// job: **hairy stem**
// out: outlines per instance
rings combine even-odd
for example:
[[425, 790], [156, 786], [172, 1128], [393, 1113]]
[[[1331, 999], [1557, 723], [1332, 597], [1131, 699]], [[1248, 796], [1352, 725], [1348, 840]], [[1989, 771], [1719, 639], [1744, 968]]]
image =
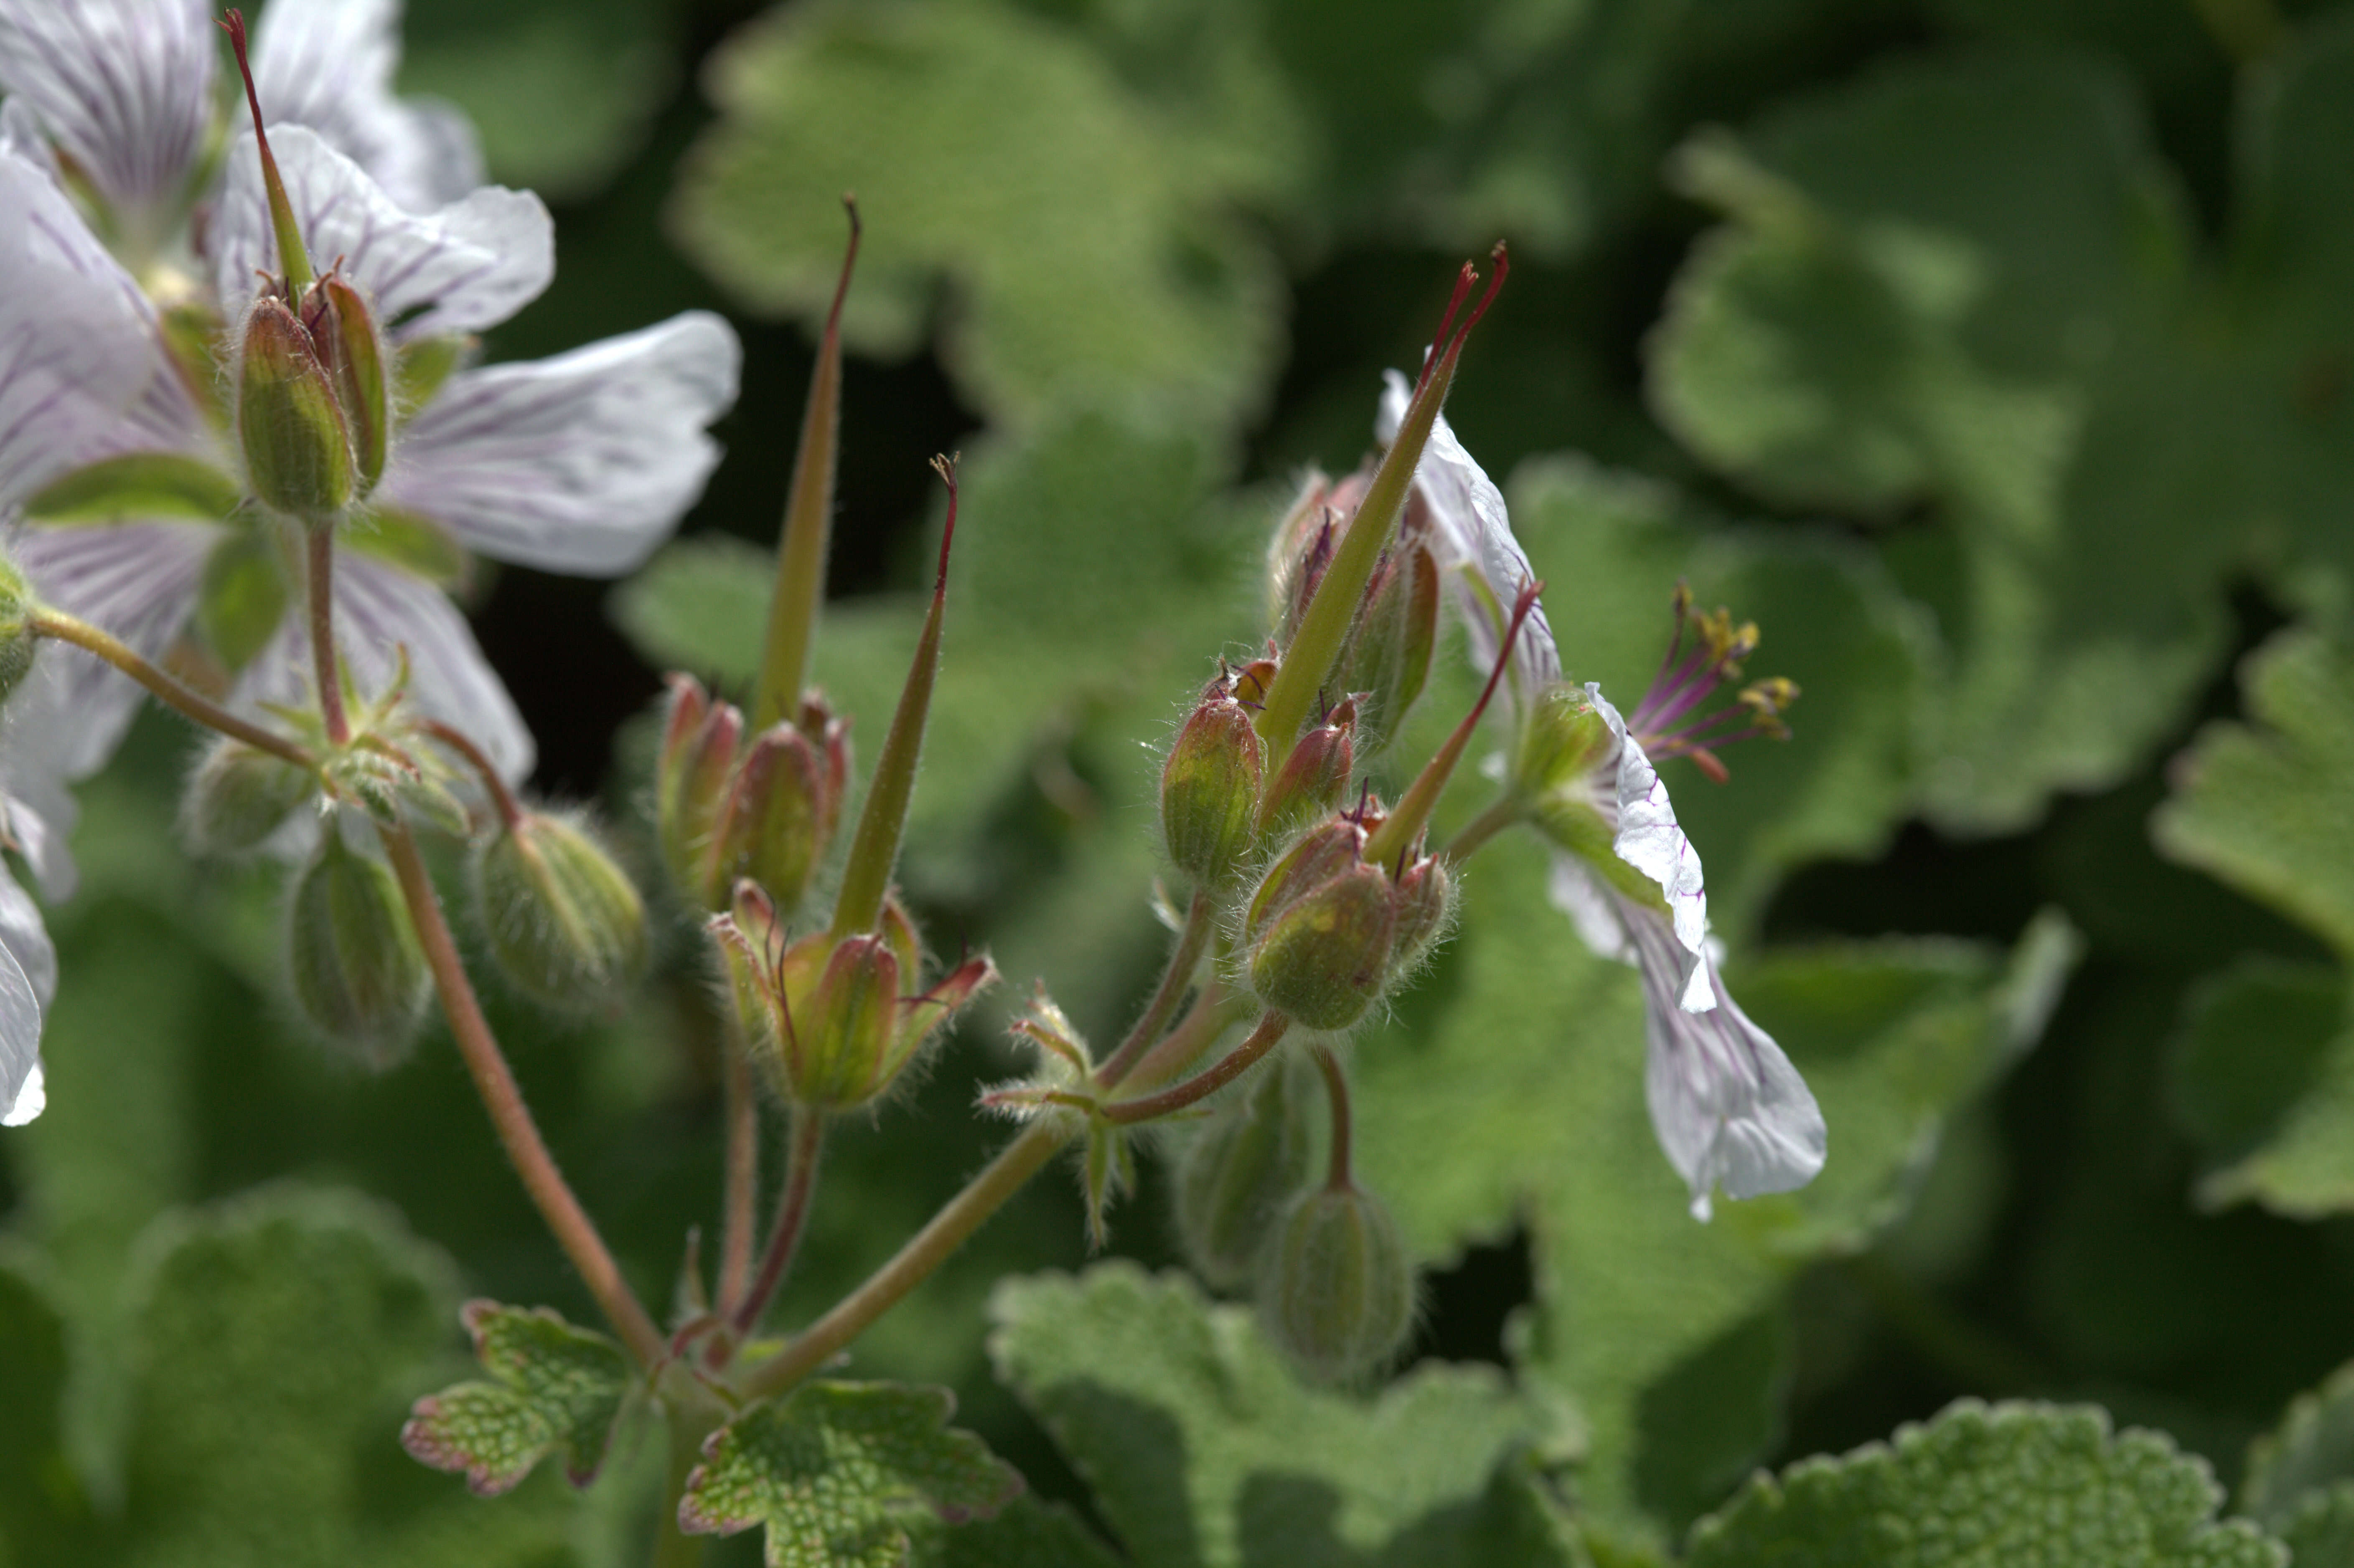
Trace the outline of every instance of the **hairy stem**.
[[817, 1177], [826, 1129], [825, 1116], [797, 1105], [793, 1109], [790, 1127], [786, 1183], [780, 1197], [774, 1224], [752, 1287], [735, 1310], [733, 1321], [739, 1337], [752, 1333], [787, 1273], [804, 1228]]
[[1192, 983], [1214, 921], [1214, 904], [1206, 888], [1194, 893], [1184, 926], [1179, 934], [1158, 987], [1141, 1017], [1097, 1073], [1097, 1080], [1107, 1087], [1116, 1086], [1125, 1077], [1141, 1053], [1158, 1042]]
[[323, 724], [329, 741], [339, 747], [350, 740], [333, 632], [333, 527], [305, 524], [310, 641]]
[[723, 1084], [726, 1128], [723, 1200], [722, 1251], [717, 1299], [721, 1315], [733, 1312], [749, 1281], [759, 1162], [759, 1115], [749, 1059], [743, 1046], [740, 1025], [732, 1008], [722, 1008], [724, 1040]]
[[34, 610], [27, 622], [34, 634], [77, 646], [105, 661], [191, 720], [307, 770], [317, 768], [317, 761], [305, 747], [236, 715], [183, 684], [104, 630], [65, 613], [45, 608]]
[[436, 718], [419, 721], [420, 729], [460, 756], [479, 777], [504, 828], [512, 834], [521, 827], [524, 818], [523, 809], [495, 766], [476, 743], [460, 730]]
[[663, 1336], [628, 1284], [597, 1229], [566, 1181], [540, 1134], [478, 1001], [415, 840], [403, 826], [379, 830], [458, 1046], [494, 1127], [529, 1195], [599, 1306], [635, 1358], [644, 1366], [657, 1365], [667, 1352]]
[[938, 1267], [1007, 1201], [1052, 1160], [1072, 1136], [1072, 1128], [1058, 1120], [1034, 1124], [1002, 1151], [868, 1279], [792, 1340], [779, 1354], [750, 1370], [740, 1389], [748, 1399], [765, 1397], [790, 1387], [827, 1362]]
[[1246, 1014], [1249, 1003], [1214, 980], [1206, 984], [1182, 1020], [1128, 1071], [1121, 1082], [1144, 1089], [1165, 1082], [1199, 1057], [1220, 1033]]
[[1520, 800], [1508, 792], [1456, 832], [1440, 852], [1440, 857], [1452, 865], [1459, 865], [1495, 835], [1521, 821], [1523, 814]]
[[1327, 1088], [1331, 1120], [1331, 1146], [1327, 1188], [1333, 1192], [1345, 1192], [1352, 1187], [1352, 1121], [1350, 1097], [1346, 1076], [1335, 1054], [1329, 1045], [1319, 1043], [1311, 1047], [1310, 1055], [1322, 1075]]
[[1134, 1099], [1114, 1102], [1102, 1112], [1111, 1121], [1126, 1124], [1152, 1119], [1191, 1106], [1235, 1080], [1259, 1061], [1279, 1043], [1290, 1024], [1289, 1015], [1271, 1011], [1263, 1014], [1257, 1026], [1240, 1045], [1203, 1072], [1167, 1089]]

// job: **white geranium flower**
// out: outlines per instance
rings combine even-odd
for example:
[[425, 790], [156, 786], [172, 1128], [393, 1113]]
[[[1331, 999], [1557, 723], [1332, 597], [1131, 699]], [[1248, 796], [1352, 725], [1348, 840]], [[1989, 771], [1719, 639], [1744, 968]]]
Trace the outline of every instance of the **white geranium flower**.
[[[1575, 760], [1571, 775], [1533, 785], [1551, 798], [1532, 816], [1554, 831], [1551, 895], [1597, 954], [1634, 965], [1641, 975], [1647, 1012], [1646, 1097], [1660, 1146], [1691, 1189], [1693, 1216], [1706, 1221], [1717, 1189], [1736, 1199], [1794, 1189], [1812, 1179], [1825, 1160], [1826, 1130], [1818, 1105], [1783, 1051], [1742, 1012], [1721, 983], [1710, 948], [1701, 858], [1680, 826], [1646, 742], [1655, 736], [1661, 754], [1708, 754], [1702, 736], [1716, 719], [1662, 732], [1691, 712], [1755, 640], [1703, 619], [1692, 660], [1678, 664], [1681, 639], [1631, 725], [1591, 682], [1581, 705], [1563, 688], [1560, 657], [1548, 620], [1536, 609], [1513, 645], [1511, 673], [1519, 724], [1547, 718], [1604, 726], [1544, 754]], [[1516, 593], [1534, 574], [1511, 531], [1502, 495], [1440, 416], [1415, 476], [1415, 503], [1425, 507], [1451, 576], [1474, 661], [1491, 666]], [[1404, 376], [1388, 373], [1376, 433], [1387, 442], [1401, 423], [1411, 391]], [[1770, 722], [1787, 695], [1778, 688], [1763, 699], [1744, 694], [1754, 721]], [[1564, 831], [1572, 821], [1593, 831]]]
[[[37, 1118], [46, 1107], [46, 1091], [38, 1047], [45, 1011], [54, 995], [58, 973], [57, 955], [33, 897], [4, 869], [0, 869], [0, 1127], [20, 1126]], [[71, 805], [58, 795], [56, 821], [0, 787], [0, 833], [24, 857], [48, 896], [58, 899], [71, 891], [73, 870], [63, 847], [63, 831]]]
[[[177, 359], [156, 311], [77, 219], [62, 193], [30, 162], [0, 150], [0, 407], [27, 412], [0, 440], [0, 512], [28, 511], [13, 553], [48, 600], [111, 631], [152, 659], [191, 634], [223, 671], [232, 706], [302, 702], [311, 670], [301, 582], [276, 543], [279, 524], [248, 499], [236, 441], [207, 396], [207, 372]], [[719, 455], [704, 429], [733, 402], [740, 352], [731, 329], [709, 313], [688, 313], [650, 328], [541, 362], [459, 368], [421, 390], [400, 421], [368, 515], [344, 529], [335, 565], [336, 622], [349, 670], [364, 693], [383, 689], [405, 647], [417, 706], [468, 732], [511, 778], [529, 771], [531, 737], [443, 588], [469, 550], [545, 569], [603, 577], [630, 569], [669, 535]], [[552, 223], [530, 194], [487, 187], [429, 214], [406, 211], [321, 135], [288, 126], [271, 137], [296, 217], [313, 257], [342, 259], [341, 273], [370, 301], [390, 348], [419, 365], [436, 354], [462, 360], [468, 334], [503, 321], [544, 289], [553, 273]], [[31, 726], [48, 716], [55, 765], [75, 778], [102, 764], [138, 704], [136, 688], [87, 654], [58, 648], [20, 698]], [[210, 228], [211, 267], [224, 321], [241, 320], [275, 251], [250, 135], [232, 140], [228, 180]], [[42, 504], [43, 493], [101, 460], [154, 455], [174, 463], [175, 497], [167, 504], [134, 497], [100, 521]]]

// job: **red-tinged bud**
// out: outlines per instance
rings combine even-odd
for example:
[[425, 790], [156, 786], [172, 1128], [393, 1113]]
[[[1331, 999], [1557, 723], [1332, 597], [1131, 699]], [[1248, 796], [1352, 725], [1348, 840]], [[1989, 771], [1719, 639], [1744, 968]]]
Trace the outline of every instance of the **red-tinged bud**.
[[350, 434], [334, 388], [302, 322], [284, 302], [265, 293], [249, 313], [240, 335], [236, 379], [236, 419], [251, 493], [268, 506], [317, 527], [331, 524], [355, 497], [355, 466]]
[[1297, 1200], [1264, 1257], [1260, 1284], [1261, 1315], [1269, 1336], [1307, 1377], [1324, 1383], [1347, 1382], [1381, 1369], [1402, 1349], [1414, 1319], [1414, 1279], [1400, 1232], [1384, 1203], [1352, 1185], [1322, 1187]]
[[1409, 537], [1381, 560], [1366, 588], [1355, 623], [1333, 673], [1338, 687], [1359, 696], [1358, 749], [1369, 758], [1380, 753], [1424, 687], [1434, 654], [1440, 601], [1440, 578], [1436, 558], [1421, 537]]
[[1359, 708], [1353, 696], [1329, 712], [1320, 725], [1304, 734], [1263, 797], [1259, 815], [1262, 838], [1277, 842], [1305, 821], [1333, 813], [1345, 800], [1354, 768], [1354, 739]]
[[1310, 1177], [1314, 1142], [1310, 1117], [1314, 1096], [1302, 1059], [1287, 1054], [1265, 1068], [1250, 1096], [1217, 1110], [1186, 1147], [1179, 1164], [1175, 1187], [1177, 1227], [1188, 1258], [1208, 1284], [1231, 1290], [1250, 1281], [1272, 1232]]
[[1250, 662], [1234, 673], [1231, 684], [1235, 700], [1254, 711], [1262, 704], [1276, 676], [1278, 668], [1277, 662], [1269, 657]]
[[663, 867], [677, 895], [693, 907], [714, 912], [726, 906], [732, 886], [712, 882], [709, 873], [716, 833], [742, 734], [742, 715], [731, 704], [715, 703], [693, 677], [674, 673], [669, 677], [671, 697], [655, 777], [655, 821], [657, 843]]
[[1247, 975], [1252, 990], [1266, 1005], [1313, 1029], [1343, 1030], [1358, 1021], [1385, 988], [1396, 916], [1387, 873], [1359, 857], [1365, 832], [1357, 821], [1344, 817], [1309, 834], [1273, 867], [1248, 908], [1245, 924]]
[[373, 316], [356, 291], [338, 274], [332, 271], [316, 282], [304, 299], [300, 314], [336, 396], [350, 439], [359, 495], [366, 495], [381, 478], [386, 462], [390, 422], [385, 347]]
[[838, 826], [843, 779], [846, 768], [842, 726], [828, 722], [816, 743], [793, 724], [779, 724], [753, 738], [735, 768], [713, 832], [702, 884], [715, 896], [739, 878], [754, 879], [787, 910], [799, 905]]
[[1447, 930], [1455, 911], [1456, 888], [1453, 876], [1441, 858], [1427, 855], [1408, 866], [1394, 884], [1395, 918], [1388, 980], [1393, 987], [1415, 973]]
[[1176, 736], [1163, 768], [1160, 798], [1164, 837], [1171, 861], [1204, 888], [1220, 888], [1231, 882], [1246, 863], [1254, 844], [1253, 823], [1262, 778], [1263, 745], [1253, 726], [1250, 713], [1233, 697], [1227, 677], [1213, 681]]
[[628, 875], [579, 821], [528, 812], [485, 844], [475, 861], [475, 889], [479, 914], [493, 958], [507, 979], [532, 1000], [561, 1012], [596, 1009], [643, 967], [649, 948], [643, 903]]

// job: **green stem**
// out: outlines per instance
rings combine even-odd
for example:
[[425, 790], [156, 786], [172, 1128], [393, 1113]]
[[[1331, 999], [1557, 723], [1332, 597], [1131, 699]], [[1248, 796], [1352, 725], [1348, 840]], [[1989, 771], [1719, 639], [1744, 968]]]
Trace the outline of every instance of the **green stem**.
[[1455, 834], [1440, 852], [1441, 858], [1452, 865], [1459, 865], [1497, 833], [1519, 823], [1522, 819], [1522, 805], [1516, 795], [1507, 794], [1497, 800]]
[[481, 780], [505, 830], [512, 834], [523, 826], [525, 814], [516, 798], [487, 754], [463, 732], [438, 719], [425, 718], [418, 722], [419, 728], [465, 760]]
[[71, 644], [97, 656], [133, 679], [162, 701], [193, 721], [266, 752], [304, 770], [316, 770], [318, 761], [302, 747], [237, 715], [191, 690], [101, 629], [60, 611], [44, 608], [33, 610], [27, 624], [35, 635]]
[[667, 1351], [663, 1336], [628, 1285], [602, 1238], [564, 1178], [537, 1128], [472, 986], [415, 840], [405, 827], [381, 827], [379, 832], [462, 1058], [504, 1147], [531, 1198], [600, 1308], [642, 1366], [657, 1366]]
[[738, 1019], [733, 1007], [721, 1007], [724, 1038], [723, 1087], [726, 1129], [723, 1197], [722, 1254], [718, 1287], [718, 1308], [722, 1316], [733, 1312], [749, 1281], [759, 1161], [758, 1103]]
[[1320, 1043], [1310, 1048], [1310, 1055], [1321, 1073], [1327, 1086], [1331, 1122], [1331, 1144], [1327, 1188], [1333, 1192], [1345, 1192], [1352, 1188], [1352, 1122], [1350, 1097], [1345, 1075], [1336, 1054], [1329, 1045]]
[[1513, 642], [1534, 604], [1541, 583], [1519, 584], [1511, 620], [1500, 641], [1494, 665], [1478, 701], [1421, 770], [1397, 805], [1369, 836], [1362, 850], [1363, 858], [1370, 864], [1387, 865], [1400, 862], [1420, 837], [1458, 762], [1468, 746], [1509, 664]]
[[1214, 922], [1215, 904], [1206, 889], [1196, 891], [1160, 982], [1144, 1012], [1112, 1055], [1097, 1069], [1097, 1079], [1105, 1087], [1117, 1086], [1145, 1049], [1157, 1042], [1191, 985]]
[[308, 258], [265, 132], [263, 117], [248, 59], [247, 32], [240, 12], [229, 9], [221, 25], [229, 35], [243, 83], [257, 141], [267, 200], [279, 251], [280, 270], [285, 280], [289, 301], [298, 300], [313, 280]]
[[746, 1400], [762, 1398], [791, 1387], [831, 1360], [938, 1267], [1005, 1202], [1053, 1159], [1073, 1135], [1073, 1128], [1059, 1118], [1034, 1125], [1005, 1148], [885, 1264], [774, 1356], [748, 1371], [740, 1388]]
[[306, 545], [309, 631], [323, 725], [330, 744], [340, 747], [349, 742], [350, 733], [345, 710], [333, 630], [333, 527], [307, 522], [303, 524]]
[[797, 1105], [792, 1109], [789, 1137], [787, 1177], [771, 1234], [752, 1287], [734, 1311], [733, 1323], [739, 1338], [751, 1334], [787, 1274], [805, 1225], [815, 1185], [827, 1126], [824, 1115]]
[[857, 255], [862, 228], [854, 200], [844, 196], [851, 232], [837, 286], [822, 335], [791, 478], [760, 673], [752, 705], [752, 726], [757, 733], [792, 715], [808, 681], [810, 655], [823, 595], [836, 477], [842, 376], [840, 319]]
[[1290, 1024], [1289, 1015], [1271, 1011], [1264, 1014], [1251, 1034], [1240, 1045], [1203, 1072], [1167, 1089], [1133, 1099], [1114, 1102], [1104, 1108], [1104, 1117], [1116, 1123], [1128, 1124], [1156, 1118], [1190, 1107], [1244, 1075], [1279, 1043]]
[[1214, 980], [1205, 986], [1184, 1018], [1129, 1070], [1121, 1081], [1132, 1087], [1148, 1088], [1166, 1082], [1195, 1060], [1229, 1026], [1246, 1015], [1252, 1004], [1246, 998], [1235, 994]]

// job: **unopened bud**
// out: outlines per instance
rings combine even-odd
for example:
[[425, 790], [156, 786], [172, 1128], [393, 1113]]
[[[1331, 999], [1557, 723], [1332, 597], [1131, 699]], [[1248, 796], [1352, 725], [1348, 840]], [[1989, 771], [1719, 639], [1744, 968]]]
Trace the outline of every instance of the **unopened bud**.
[[332, 823], [327, 825], [318, 853], [296, 880], [289, 906], [289, 948], [293, 993], [303, 1013], [321, 1032], [352, 1047], [373, 1066], [390, 1065], [408, 1044], [427, 999], [429, 974], [395, 877], [387, 866], [349, 850]]
[[331, 272], [318, 281], [304, 297], [301, 314], [344, 417], [357, 472], [357, 493], [365, 496], [381, 478], [387, 458], [389, 421], [386, 350], [372, 315], [358, 293], [340, 274]]
[[1443, 859], [1428, 855], [1409, 865], [1393, 884], [1395, 921], [1389, 963], [1389, 982], [1393, 986], [1415, 973], [1447, 930], [1454, 915], [1455, 882]]
[[1264, 1069], [1257, 1086], [1248, 1097], [1218, 1111], [1185, 1148], [1176, 1176], [1176, 1220], [1186, 1255], [1204, 1279], [1214, 1287], [1232, 1289], [1249, 1281], [1276, 1224], [1309, 1179], [1312, 1155], [1311, 1092], [1299, 1079], [1299, 1057], [1286, 1053]]
[[1179, 732], [1163, 768], [1161, 792], [1162, 825], [1171, 862], [1205, 888], [1219, 888], [1235, 878], [1250, 853], [1263, 766], [1263, 743], [1254, 728], [1249, 712], [1232, 696], [1228, 681], [1223, 677], [1211, 684]]
[[1348, 698], [1328, 713], [1321, 724], [1303, 734], [1267, 789], [1260, 811], [1261, 832], [1269, 842], [1278, 842], [1303, 822], [1332, 813], [1343, 802], [1354, 767], [1354, 739], [1358, 710], [1355, 698]]
[[732, 885], [710, 886], [710, 851], [742, 732], [742, 715], [730, 704], [714, 701], [692, 677], [673, 673], [667, 719], [656, 771], [655, 798], [656, 837], [663, 866], [676, 893], [692, 906], [716, 913], [732, 895]]
[[800, 902], [835, 833], [847, 779], [847, 750], [843, 725], [829, 716], [819, 718], [815, 736], [791, 723], [780, 723], [755, 736], [734, 768], [713, 832], [703, 876], [716, 897], [739, 878], [750, 877], [789, 911]]
[[1358, 749], [1369, 758], [1382, 750], [1425, 685], [1434, 652], [1439, 609], [1439, 573], [1434, 555], [1417, 535], [1408, 535], [1382, 558], [1365, 589], [1348, 641], [1333, 672], [1338, 687], [1357, 695], [1359, 706]]
[[1311, 1028], [1339, 1030], [1353, 1024], [1383, 992], [1388, 971], [1395, 919], [1390, 880], [1382, 867], [1366, 863], [1358, 855], [1365, 834], [1359, 823], [1344, 818], [1310, 833], [1270, 870], [1246, 912], [1247, 975], [1253, 991], [1265, 1004]]
[[29, 673], [37, 652], [38, 641], [30, 627], [31, 615], [37, 600], [29, 583], [13, 561], [0, 556], [0, 702], [5, 702]]
[[224, 737], [213, 744], [191, 775], [183, 802], [182, 821], [192, 846], [198, 853], [227, 856], [246, 853], [260, 847], [319, 792], [318, 775], [244, 742]]
[[1414, 1279], [1398, 1229], [1381, 1201], [1352, 1186], [1320, 1188], [1298, 1199], [1264, 1258], [1260, 1281], [1261, 1315], [1270, 1337], [1307, 1376], [1322, 1383], [1345, 1382], [1379, 1369], [1403, 1348], [1414, 1319]]
[[474, 870], [478, 909], [492, 956], [508, 980], [529, 997], [555, 1010], [576, 1012], [597, 1007], [642, 968], [648, 953], [644, 904], [630, 878], [578, 821], [533, 813], [491, 839], [479, 853]]
[[252, 493], [269, 507], [322, 526], [341, 514], [355, 494], [352, 439], [334, 387], [302, 323], [282, 301], [265, 293], [246, 317], [238, 355], [236, 418]]

